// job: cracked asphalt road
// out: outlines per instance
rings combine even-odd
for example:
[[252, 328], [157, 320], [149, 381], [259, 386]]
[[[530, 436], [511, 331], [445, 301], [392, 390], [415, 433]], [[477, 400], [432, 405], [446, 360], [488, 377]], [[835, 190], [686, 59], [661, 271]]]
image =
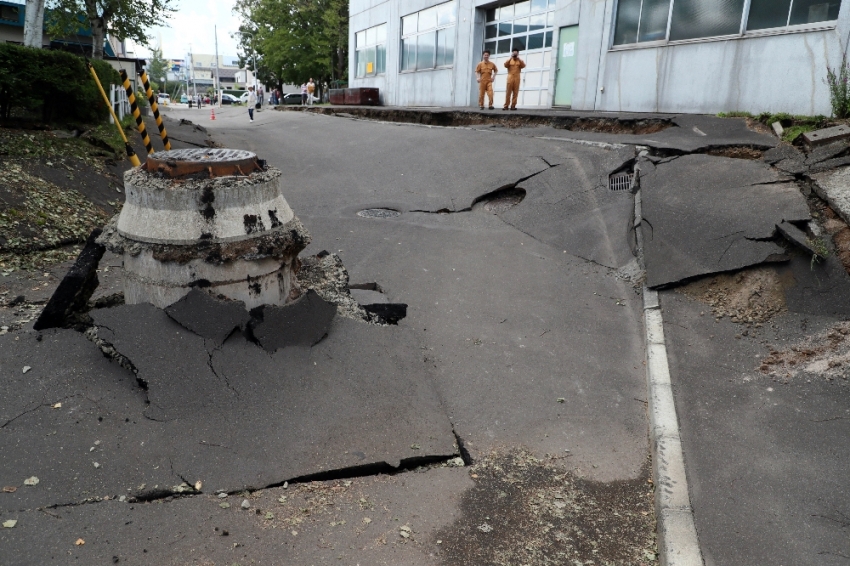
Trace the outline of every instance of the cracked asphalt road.
[[[409, 305], [398, 327], [380, 328], [336, 318], [326, 339], [310, 350], [256, 356], [250, 345], [231, 338], [210, 354], [201, 338], [184, 336], [174, 323], [168, 336], [156, 335], [157, 328], [115, 323], [116, 310], [95, 316], [133, 362], [150, 349], [160, 358], [133, 363], [154, 375], [143, 392], [132, 377], [73, 331], [19, 332], [0, 337], [0, 363], [5, 399], [0, 426], [1, 483], [16, 490], [0, 495], [0, 519], [19, 522], [0, 531], [0, 562], [15, 564], [117, 563], [128, 564], [453, 564], [551, 564], [570, 559], [645, 565], [656, 560], [649, 479], [642, 307], [633, 254], [634, 195], [608, 191], [606, 177], [636, 159], [634, 146], [586, 145], [546, 139], [546, 129], [435, 128], [264, 110], [250, 124], [243, 109], [228, 107], [204, 125], [222, 146], [249, 149], [283, 171], [282, 192], [314, 239], [302, 256], [327, 250], [340, 256], [353, 284], [376, 283], [388, 301]], [[719, 235], [720, 253], [733, 269], [765, 259], [722, 240], [729, 233], [766, 245], [770, 225], [793, 211], [796, 221], [808, 217], [783, 178], [753, 162], [692, 155], [655, 165], [668, 176], [663, 192], [681, 189], [691, 161], [702, 166], [702, 184], [682, 192], [680, 209], [662, 211], [655, 229], [687, 258], [690, 249]], [[770, 148], [774, 142], [733, 122], [677, 116], [675, 128], [645, 136], [556, 131], [561, 138], [635, 144], [658, 138], [657, 149], [686, 152], [735, 143]], [[684, 423], [685, 453], [697, 444], [716, 455], [709, 461], [696, 456], [688, 477], [703, 490], [694, 494], [698, 529], [715, 564], [736, 564], [719, 540], [729, 535], [704, 492], [720, 497], [709, 479], [724, 455], [712, 436]], [[738, 201], [718, 202], [700, 192], [737, 189], [720, 179], [736, 168], [755, 170], [756, 204], [780, 189], [785, 200], [760, 214], [758, 227], [748, 232], [732, 225], [748, 221]], [[686, 327], [670, 325], [678, 401], [697, 411], [691, 379], [705, 368], [680, 352]], [[659, 285], [710, 272], [662, 252], [656, 255], [657, 273], [673, 273]], [[411, 449], [439, 457], [437, 462], [380, 475], [359, 461], [401, 463]], [[525, 199], [514, 207], [472, 206], [480, 197], [507, 187], [525, 190]], [[688, 221], [688, 197], [715, 207], [705, 229]], [[728, 548], [762, 549], [770, 536], [760, 525]], [[761, 475], [787, 491], [759, 509], [775, 512], [797, 496], [789, 485]], [[745, 449], [769, 461], [778, 445], [750, 441]], [[355, 213], [367, 208], [393, 208], [401, 215], [367, 219]], [[338, 477], [282, 486], [284, 481], [336, 470]], [[201, 121], [198, 111], [171, 109], [173, 117]], [[335, 380], [344, 375], [369, 386], [346, 389]], [[796, 441], [794, 450], [817, 459], [825, 456]], [[750, 551], [752, 564], [783, 553]], [[806, 289], [811, 282], [793, 261], [790, 269]], [[717, 345], [749, 343], [727, 332]], [[698, 412], [701, 427], [718, 427], [710, 414]], [[470, 467], [456, 464], [454, 436]], [[731, 427], [752, 422], [725, 414]], [[41, 477], [37, 486], [22, 485], [32, 474]], [[301, 367], [295, 374], [277, 373], [279, 367]], [[654, 211], [651, 197], [642, 209], [647, 217]], [[164, 422], [143, 418], [147, 412], [166, 417]], [[752, 485], [738, 497], [756, 497]]]

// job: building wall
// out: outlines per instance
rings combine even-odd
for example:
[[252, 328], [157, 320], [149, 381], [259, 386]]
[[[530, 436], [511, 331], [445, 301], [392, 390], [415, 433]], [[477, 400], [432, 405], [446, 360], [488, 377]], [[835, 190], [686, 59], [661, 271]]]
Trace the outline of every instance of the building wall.
[[[815, 115], [831, 113], [826, 77], [828, 65], [837, 67], [850, 35], [850, 0], [843, 0], [838, 21], [805, 31], [720, 40], [702, 39], [672, 45], [611, 47], [617, 0], [560, 0], [555, 13], [554, 50], [550, 63], [548, 98], [543, 105], [550, 106], [556, 83], [558, 29], [568, 26], [579, 25], [572, 109], [608, 111], [713, 113], [728, 111], [775, 112]], [[439, 4], [439, 0], [350, 0], [350, 86], [379, 87], [383, 104], [410, 106], [467, 106], [477, 103], [477, 84], [473, 76], [483, 43], [484, 7], [494, 5], [489, 0], [458, 0], [454, 64], [452, 68], [400, 74], [400, 28], [402, 16]], [[355, 36], [358, 31], [383, 23], [387, 24], [386, 74], [378, 77], [355, 78]]]
[[[608, 49], [614, 25], [614, 0], [602, 2], [583, 0], [579, 43], [581, 72], [577, 76], [573, 108], [589, 110], [712, 113], [729, 111], [774, 112], [814, 115], [831, 113], [828, 89], [826, 83], [827, 65], [837, 66], [841, 63], [842, 44], [846, 42], [850, 28], [850, 1], [843, 1], [837, 24], [831, 29], [717, 40], [707, 39], [660, 47]], [[598, 5], [605, 3], [605, 11], [600, 10]]]

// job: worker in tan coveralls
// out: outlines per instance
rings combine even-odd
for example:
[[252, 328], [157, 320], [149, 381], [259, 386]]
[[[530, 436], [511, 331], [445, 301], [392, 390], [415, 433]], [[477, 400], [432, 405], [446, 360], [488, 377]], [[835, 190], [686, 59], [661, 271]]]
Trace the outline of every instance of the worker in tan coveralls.
[[489, 50], [483, 51], [483, 60], [479, 62], [475, 70], [479, 87], [479, 97], [478, 101], [480, 109], [484, 110], [484, 97], [486, 92], [489, 102], [489, 109], [494, 109], [493, 101], [494, 96], [492, 83], [498, 71], [496, 65], [489, 60], [490, 54]]
[[521, 69], [525, 68], [526, 64], [518, 57], [519, 51], [515, 49], [512, 52], [512, 57], [503, 64], [508, 70], [506, 98], [503, 110], [508, 110], [510, 104], [510, 110], [516, 110], [518, 96], [521, 77]]

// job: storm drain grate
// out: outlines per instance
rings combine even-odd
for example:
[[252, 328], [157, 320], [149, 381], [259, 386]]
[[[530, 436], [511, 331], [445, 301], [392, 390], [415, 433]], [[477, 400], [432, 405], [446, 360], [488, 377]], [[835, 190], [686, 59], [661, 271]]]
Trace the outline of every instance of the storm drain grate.
[[358, 216], [370, 218], [388, 218], [397, 217], [401, 215], [399, 211], [391, 209], [383, 208], [373, 208], [369, 209], [365, 209], [358, 212], [357, 213]]
[[634, 177], [634, 173], [620, 173], [609, 176], [609, 190], [617, 192], [630, 190]]

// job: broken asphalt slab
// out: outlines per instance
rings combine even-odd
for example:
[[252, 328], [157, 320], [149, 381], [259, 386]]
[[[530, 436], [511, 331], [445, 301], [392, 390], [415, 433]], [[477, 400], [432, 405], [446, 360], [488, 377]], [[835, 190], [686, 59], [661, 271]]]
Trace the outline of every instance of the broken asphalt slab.
[[[742, 326], [707, 315], [705, 306], [674, 292], [663, 292], [662, 300], [673, 390], [680, 419], [690, 495], [700, 543], [707, 565], [732, 566], [743, 564], [782, 564], [832, 566], [845, 565], [848, 552], [847, 524], [850, 508], [846, 478], [850, 460], [846, 439], [850, 431], [850, 392], [845, 365], [831, 371], [844, 376], [830, 378], [817, 370], [818, 363], [807, 362], [805, 349], [829, 347], [832, 340], [818, 337], [838, 321], [834, 317], [789, 313], [779, 316], [741, 338]], [[785, 351], [799, 355], [792, 377], [781, 370], [769, 375], [758, 368], [772, 352]], [[805, 346], [805, 337], [814, 335], [814, 346]], [[846, 334], [835, 340], [847, 341]]]
[[521, 183], [521, 187], [527, 191], [523, 202], [498, 215], [507, 223], [543, 242], [574, 255], [613, 269], [622, 267], [634, 258], [631, 245], [633, 229], [634, 203], [633, 195], [628, 191], [610, 191], [608, 185], [609, 174], [627, 167], [635, 158], [634, 150], [629, 148], [613, 151], [582, 147], [575, 150], [580, 158], [568, 160]]
[[[80, 333], [69, 330], [49, 330], [42, 333], [30, 332], [0, 337], [0, 394], [4, 400], [0, 409], [0, 485], [18, 488], [14, 493], [0, 493], [0, 513], [19, 509], [71, 504], [108, 497], [139, 495], [155, 487], [169, 490], [183, 481], [172, 472], [155, 423], [144, 418], [145, 396], [132, 374], [109, 360]], [[23, 486], [23, 480], [32, 476], [39, 478], [37, 486]]]
[[576, 141], [607, 145], [620, 144], [644, 146], [652, 148], [661, 154], [675, 155], [710, 151], [724, 148], [745, 147], [757, 150], [769, 150], [779, 143], [775, 136], [750, 129], [744, 118], [721, 118], [713, 116], [695, 115], [677, 115], [669, 118], [673, 126], [648, 134], [614, 133], [587, 131], [575, 131], [546, 127], [529, 127], [513, 130], [505, 129], [500, 131], [551, 140]]
[[807, 204], [795, 182], [772, 170], [768, 165], [756, 161], [699, 155], [689, 155], [662, 162], [654, 166], [648, 162], [641, 163], [642, 230], [643, 236], [648, 286], [656, 287], [711, 273], [729, 271], [783, 257], [785, 250], [771, 241], [779, 223], [809, 220], [810, 216]]
[[224, 297], [216, 297], [205, 291], [195, 288], [184, 297], [164, 309], [165, 313], [180, 325], [205, 339], [209, 339], [218, 347], [236, 328], [245, 328], [251, 318], [242, 301], [231, 300]]
[[263, 487], [300, 477], [373, 467], [384, 471], [421, 462], [457, 455], [452, 428], [436, 394], [430, 369], [419, 361], [419, 344], [413, 333], [403, 327], [383, 327], [336, 317], [326, 338], [313, 347], [288, 347], [271, 355], [236, 332], [217, 349], [173, 321], [163, 312], [147, 304], [93, 310], [92, 315], [100, 335], [132, 363], [146, 387], [150, 404], [144, 415], [161, 423], [160, 432], [175, 473], [191, 482], [201, 479], [213, 488], [230, 491]]
[[314, 290], [309, 290], [295, 301], [285, 306], [265, 305], [252, 309], [251, 313], [254, 318], [250, 326], [252, 335], [263, 348], [269, 352], [290, 346], [312, 346], [326, 336], [337, 309], [336, 305], [325, 301]]
[[[299, 484], [221, 498], [211, 494], [133, 503], [110, 500], [91, 505], [69, 506], [54, 509], [16, 511], [1, 516], [18, 520], [15, 528], [0, 528], [0, 562], [9, 566], [41, 566], [54, 563], [156, 565], [189, 564], [332, 564], [341, 560], [346, 564], [387, 564], [411, 566], [433, 566], [443, 561], [444, 547], [438, 543], [440, 529], [448, 528], [463, 515], [459, 507], [461, 495], [475, 484], [466, 467], [436, 468], [424, 473], [408, 473]], [[241, 501], [248, 499], [249, 509], [241, 508]], [[80, 538], [85, 544], [74, 544]]]

